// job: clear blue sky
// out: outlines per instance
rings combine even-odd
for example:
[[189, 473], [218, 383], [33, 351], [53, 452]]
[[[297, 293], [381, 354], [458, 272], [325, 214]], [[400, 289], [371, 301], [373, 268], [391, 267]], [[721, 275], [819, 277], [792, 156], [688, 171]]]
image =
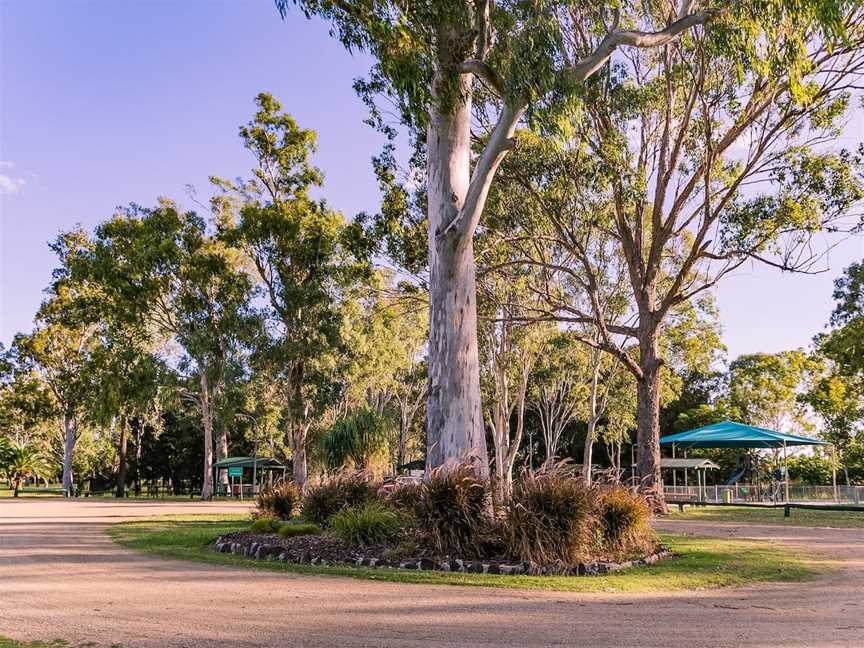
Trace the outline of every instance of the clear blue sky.
[[[348, 216], [375, 208], [379, 194], [368, 161], [380, 148], [381, 138], [361, 122], [367, 113], [351, 88], [352, 80], [365, 72], [369, 61], [351, 56], [329, 37], [325, 24], [307, 21], [296, 10], [282, 23], [271, 0], [154, 0], [148, 1], [0, 0], [0, 341], [8, 343], [17, 331], [28, 331], [55, 262], [45, 242], [79, 222], [88, 228], [112, 214], [115, 206], [132, 202], [150, 205], [161, 194], [191, 205], [183, 188], [190, 183], [207, 197], [207, 175], [247, 175], [251, 162], [237, 139], [237, 127], [252, 116], [254, 95], [263, 90], [272, 92], [304, 127], [318, 130], [320, 147], [317, 163], [326, 173], [325, 197]], [[723, 284], [716, 294], [731, 356], [760, 350], [775, 351], [805, 345], [825, 324], [831, 309], [831, 280], [853, 260], [864, 258], [864, 239], [845, 242], [831, 256], [831, 273], [813, 277], [785, 276], [764, 267], [744, 268]], [[847, 134], [864, 138], [861, 127]]]

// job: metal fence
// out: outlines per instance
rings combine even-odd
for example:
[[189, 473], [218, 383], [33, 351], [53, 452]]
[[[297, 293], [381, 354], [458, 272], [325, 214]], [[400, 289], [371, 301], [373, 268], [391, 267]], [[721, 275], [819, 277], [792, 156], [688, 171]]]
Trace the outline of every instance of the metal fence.
[[[664, 486], [666, 498], [672, 501], [695, 501], [732, 503], [737, 502], [786, 502], [784, 483], [779, 483], [758, 485], [750, 484], [691, 486]], [[864, 504], [864, 486], [836, 486], [836, 496], [833, 486], [821, 486], [790, 484], [789, 489], [789, 502], [812, 503], [827, 502], [858, 505]]]

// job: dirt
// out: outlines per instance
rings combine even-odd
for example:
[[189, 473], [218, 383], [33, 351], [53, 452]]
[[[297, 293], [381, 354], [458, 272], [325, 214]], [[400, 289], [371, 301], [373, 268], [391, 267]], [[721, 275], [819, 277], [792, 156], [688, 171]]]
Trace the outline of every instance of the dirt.
[[665, 648], [678, 645], [690, 648], [864, 647], [864, 531], [663, 521], [660, 527], [679, 532], [747, 538], [770, 538], [782, 550], [784, 543], [837, 558], [843, 568], [806, 584], [765, 584], [740, 589], [660, 594], [578, 594], [399, 584], [344, 578], [282, 574], [158, 559], [133, 553], [112, 543], [103, 530], [113, 522], [152, 515], [201, 513], [240, 509], [232, 505], [41, 500], [0, 501], [0, 578], [4, 592], [0, 611], [0, 634], [23, 639], [64, 639], [75, 642], [91, 641], [99, 645], [154, 646], [565, 646]]

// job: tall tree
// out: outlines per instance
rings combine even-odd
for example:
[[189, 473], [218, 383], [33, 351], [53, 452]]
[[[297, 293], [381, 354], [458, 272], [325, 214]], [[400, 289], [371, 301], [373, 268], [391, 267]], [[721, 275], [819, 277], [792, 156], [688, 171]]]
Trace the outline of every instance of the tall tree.
[[[474, 237], [482, 218], [487, 196], [499, 165], [514, 145], [515, 129], [530, 110], [531, 118], [553, 125], [564, 110], [571, 108], [619, 47], [650, 48], [670, 43], [689, 28], [706, 22], [714, 11], [693, 11], [694, 2], [681, 2], [677, 10], [654, 12], [637, 3], [600, 7], [563, 2], [537, 3], [516, 2], [498, 3], [487, 0], [336, 2], [329, 0], [303, 0], [297, 3], [307, 15], [317, 14], [332, 23], [336, 34], [345, 47], [369, 52], [377, 59], [369, 79], [357, 86], [368, 97], [380, 91], [396, 101], [400, 118], [423, 149], [426, 162], [424, 202], [428, 219], [428, 254], [430, 302], [429, 389], [427, 408], [427, 470], [451, 461], [476, 460], [481, 475], [488, 476], [488, 463], [480, 395], [480, 374], [477, 334]], [[472, 110], [486, 108], [493, 114], [487, 134], [477, 138], [472, 136]], [[287, 0], [275, 0], [284, 17], [291, 3]], [[373, 120], [383, 124], [380, 112], [373, 108]], [[476, 151], [471, 141], [483, 140]]]
[[54, 271], [52, 285], [47, 289], [48, 296], [37, 313], [33, 333], [16, 337], [15, 344], [22, 358], [26, 358], [39, 370], [53, 395], [61, 415], [63, 446], [63, 488], [68, 497], [72, 495], [74, 485], [73, 466], [75, 447], [79, 437], [81, 421], [92, 393], [92, 356], [99, 346], [97, 328], [83, 315], [90, 288], [71, 276], [71, 265], [77, 256], [86, 252], [90, 245], [88, 238], [81, 229], [59, 234], [51, 246], [61, 263]]
[[798, 397], [806, 390], [819, 368], [817, 363], [801, 349], [773, 354], [761, 353], [742, 355], [731, 363], [729, 369], [729, 402], [746, 423], [776, 430], [782, 430], [806, 425], [805, 414]]
[[568, 333], [561, 333], [550, 340], [531, 377], [532, 381], [531, 404], [537, 413], [544, 440], [547, 465], [554, 463], [558, 458], [558, 448], [565, 430], [573, 421], [577, 420], [580, 408], [589, 401], [589, 392], [593, 371], [584, 348], [580, 346], [575, 338]]
[[21, 349], [14, 346], [7, 350], [0, 343], [0, 438], [19, 444], [25, 445], [38, 440], [40, 428], [57, 417], [56, 402], [47, 383], [26, 356], [20, 357]]
[[175, 343], [181, 352], [169, 360], [189, 378], [182, 389], [184, 396], [194, 402], [200, 414], [204, 445], [202, 498], [209, 499], [213, 495], [214, 413], [223, 386], [227, 368], [242, 351], [255, 329], [255, 321], [249, 309], [252, 292], [251, 282], [242, 267], [238, 253], [208, 233], [205, 221], [192, 212], [182, 212], [171, 201], [163, 200], [157, 208], [147, 209], [133, 205], [98, 227], [88, 264], [91, 281], [97, 283], [115, 318], [150, 334], [158, 341]]
[[[662, 337], [676, 308], [700, 295], [748, 260], [767, 263], [787, 271], [812, 271], [822, 257], [814, 245], [817, 233], [843, 231], [855, 226], [849, 211], [862, 197], [859, 153], [822, 146], [838, 135], [864, 60], [864, 22], [860, 3], [831, 3], [830, 10], [817, 10], [816, 3], [773, 3], [769, 6], [746, 2], [726, 7], [707, 27], [695, 29], [665, 47], [618, 58], [588, 90], [583, 113], [568, 123], [573, 127], [564, 144], [520, 135], [531, 163], [513, 173], [524, 194], [549, 222], [541, 231], [557, 252], [534, 259], [568, 276], [586, 293], [585, 308], [561, 313], [571, 321], [588, 324], [599, 332], [599, 347], [617, 356], [637, 378], [639, 473], [647, 489], [660, 501], [659, 414], [663, 374]], [[604, 238], [623, 261], [624, 280], [632, 306], [623, 321], [615, 322], [591, 295], [609, 280], [595, 260]], [[635, 339], [640, 353], [633, 358], [624, 352], [626, 339]]]
[[825, 360], [825, 371], [802, 398], [822, 419], [822, 437], [834, 444], [843, 467], [847, 486], [850, 482], [849, 467], [853, 457], [864, 455], [864, 438], [861, 433], [864, 428], [864, 262], [851, 264], [835, 282], [834, 298], [836, 302], [830, 321], [831, 330], [815, 337], [816, 352]]
[[485, 412], [494, 447], [494, 479], [496, 502], [505, 503], [512, 493], [514, 467], [522, 443], [529, 400], [529, 380], [538, 361], [554, 332], [553, 326], [525, 321], [526, 293], [518, 284], [508, 284], [499, 277], [486, 275], [481, 282], [481, 291], [485, 303], [481, 303], [480, 339], [481, 365], [481, 376], [485, 399]]
[[240, 138], [257, 161], [253, 179], [245, 182], [212, 178], [222, 193], [213, 199], [213, 209], [220, 226], [222, 238], [241, 249], [250, 261], [263, 285], [268, 305], [265, 347], [259, 355], [281, 387], [285, 424], [292, 452], [294, 482], [304, 486], [307, 476], [306, 440], [310, 429], [323, 405], [321, 384], [327, 356], [341, 344], [341, 315], [339, 305], [348, 286], [369, 272], [364, 257], [366, 252], [360, 227], [345, 223], [342, 215], [310, 197], [310, 190], [323, 184], [322, 173], [310, 163], [316, 144], [315, 132], [300, 128], [272, 96], [263, 92], [255, 99], [258, 109], [253, 120], [240, 128]]
[[364, 405], [380, 414], [393, 412], [399, 422], [399, 429], [393, 455], [393, 462], [397, 467], [406, 463], [409, 441], [417, 416], [425, 400], [426, 385], [425, 370], [425, 348], [427, 337], [428, 306], [425, 295], [405, 285], [394, 285], [394, 277], [390, 271], [378, 271], [370, 280], [357, 284], [343, 306], [344, 319], [343, 336], [345, 346], [344, 363], [339, 379], [345, 386], [342, 391], [348, 408], [356, 408]]

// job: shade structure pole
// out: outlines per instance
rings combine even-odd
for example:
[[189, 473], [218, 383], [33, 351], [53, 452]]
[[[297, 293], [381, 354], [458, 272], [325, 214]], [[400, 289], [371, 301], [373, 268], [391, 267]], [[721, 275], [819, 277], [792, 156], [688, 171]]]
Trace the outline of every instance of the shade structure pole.
[[699, 503], [703, 501], [703, 491], [702, 487], [703, 479], [703, 471], [697, 468], [696, 472], [697, 478], [698, 499]]
[[833, 443], [831, 446], [832, 452], [832, 486], [834, 501], [839, 502], [838, 488], [837, 483], [837, 466], [836, 451], [836, 447]]
[[[677, 488], [677, 471], [674, 467], [672, 470], [673, 484], [673, 488]], [[676, 456], [675, 442], [672, 445], [672, 458], [674, 459]]]
[[[687, 489], [689, 485], [688, 481], [688, 475], [686, 467], [683, 472], [684, 472], [684, 483], [685, 489]], [[685, 449], [684, 454], [684, 458], [687, 458], [687, 453]]]
[[789, 495], [789, 480], [788, 467], [787, 448], [787, 444], [785, 440], [783, 442], [784, 476], [785, 501], [788, 502], [790, 498]]

